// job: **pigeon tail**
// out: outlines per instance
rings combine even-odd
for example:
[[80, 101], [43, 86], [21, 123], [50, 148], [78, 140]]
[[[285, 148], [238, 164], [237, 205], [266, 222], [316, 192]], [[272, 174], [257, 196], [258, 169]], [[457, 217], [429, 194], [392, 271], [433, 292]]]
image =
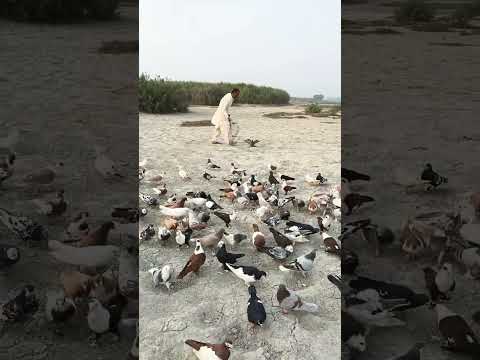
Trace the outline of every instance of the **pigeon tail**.
[[316, 304], [312, 303], [302, 302], [300, 306], [298, 308], [299, 311], [303, 311], [312, 313], [316, 313], [319, 312], [319, 306]]

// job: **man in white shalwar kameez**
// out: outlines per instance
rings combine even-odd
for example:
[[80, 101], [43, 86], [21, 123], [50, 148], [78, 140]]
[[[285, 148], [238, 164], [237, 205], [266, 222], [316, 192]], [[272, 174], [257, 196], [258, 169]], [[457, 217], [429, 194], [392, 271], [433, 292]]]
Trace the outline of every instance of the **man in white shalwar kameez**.
[[211, 122], [215, 126], [214, 135], [211, 141], [214, 144], [226, 144], [233, 145], [231, 120], [229, 111], [234, 101], [240, 94], [240, 90], [235, 88], [229, 93], [223, 96], [215, 113], [212, 118]]

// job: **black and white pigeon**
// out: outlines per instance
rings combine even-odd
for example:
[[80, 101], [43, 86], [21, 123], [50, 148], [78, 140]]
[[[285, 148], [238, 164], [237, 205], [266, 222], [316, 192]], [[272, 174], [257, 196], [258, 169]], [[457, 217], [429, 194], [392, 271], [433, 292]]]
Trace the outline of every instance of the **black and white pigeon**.
[[240, 279], [244, 281], [247, 286], [254, 283], [262, 278], [262, 276], [267, 276], [266, 272], [262, 271], [255, 267], [251, 266], [247, 266], [233, 265], [226, 263], [226, 265], [234, 275], [235, 275]]
[[348, 193], [343, 199], [343, 201], [347, 209], [346, 215], [350, 215], [356, 208], [360, 208], [363, 204], [375, 201], [373, 197], [356, 193]]
[[314, 261], [316, 257], [316, 248], [310, 252], [306, 254], [301, 256], [294, 260], [288, 263], [279, 266], [280, 271], [300, 271], [305, 277], [307, 272], [311, 271], [313, 269]]
[[247, 144], [249, 144], [250, 147], [256, 147], [256, 144], [260, 142], [260, 140], [256, 139], [250, 139], [248, 138], [244, 140]]
[[435, 302], [440, 299], [443, 300], [449, 300], [449, 294], [454, 291], [456, 284], [453, 271], [453, 266], [449, 263], [444, 263], [441, 267], [437, 273], [432, 267], [426, 267], [423, 269], [426, 286], [429, 292], [432, 301]]
[[281, 175], [280, 178], [281, 180], [288, 181], [294, 181], [295, 179], [296, 178], [286, 175]]
[[262, 327], [266, 320], [266, 313], [265, 308], [262, 302], [258, 297], [256, 293], [256, 289], [254, 285], [249, 285], [248, 290], [250, 296], [247, 307], [247, 313], [248, 321], [255, 326], [256, 325]]
[[320, 182], [322, 184], [326, 183], [327, 181], [328, 183], [328, 179], [324, 177], [323, 177], [321, 173], [318, 173], [315, 179], [316, 180]]
[[278, 214], [267, 218], [261, 221], [263, 222], [269, 226], [272, 227], [279, 225], [281, 221], [281, 218]]
[[67, 209], [67, 203], [64, 196], [64, 192], [65, 191], [61, 190], [56, 193], [54, 197], [42, 198], [34, 199], [32, 200], [33, 204], [37, 207], [37, 213], [48, 216], [58, 216], [63, 214]]
[[313, 313], [317, 313], [319, 310], [319, 306], [316, 304], [303, 301], [300, 296], [293, 291], [286, 288], [285, 284], [280, 284], [276, 294], [277, 300], [281, 309], [284, 314], [286, 314], [290, 311], [301, 311]]
[[220, 166], [217, 165], [213, 163], [211, 159], [209, 157], [207, 160], [207, 167], [211, 169], [220, 169]]
[[368, 175], [360, 173], [356, 171], [352, 170], [342, 167], [341, 170], [341, 177], [349, 182], [357, 181], [359, 180], [366, 181], [370, 181], [371, 177]]
[[472, 356], [472, 359], [480, 359], [480, 344], [476, 336], [464, 318], [448, 309], [447, 307], [441, 304], [434, 304], [433, 306], [437, 316], [437, 322], [438, 328], [444, 340], [441, 348], [454, 352], [464, 353]]
[[245, 176], [246, 176], [246, 170], [242, 169], [239, 169], [232, 161], [231, 164], [231, 168], [230, 173], [233, 175], [237, 175], [241, 177], [242, 175]]
[[139, 217], [143, 217], [147, 215], [148, 214], [148, 210], [145, 208], [140, 208], [139, 211]]
[[145, 228], [145, 229], [141, 231], [140, 236], [140, 241], [143, 241], [150, 240], [155, 234], [156, 233], [155, 228], [153, 224], [148, 224]]
[[221, 240], [221, 241], [218, 242], [217, 246], [216, 257], [219, 262], [223, 265], [223, 269], [225, 270], [229, 270], [226, 264], [232, 264], [236, 263], [238, 259], [245, 256], [245, 254], [243, 254], [229, 253], [226, 248], [225, 242]]
[[258, 251], [266, 254], [275, 260], [282, 261], [289, 257], [292, 253], [294, 248], [290, 245], [289, 245], [284, 248], [283, 248], [279, 246], [268, 246], [258, 247], [256, 248]]
[[150, 206], [154, 206], [159, 204], [159, 200], [156, 198], [150, 195], [143, 193], [140, 192], [139, 195], [140, 200], [141, 200], [146, 204]]
[[45, 227], [39, 224], [33, 220], [27, 217], [19, 215], [16, 215], [6, 210], [7, 209], [0, 208], [0, 220], [8, 229], [19, 237], [19, 238], [28, 243], [33, 242], [40, 243], [48, 240], [48, 233]]
[[186, 193], [186, 196], [189, 198], [202, 198], [207, 199], [209, 195], [203, 191], [190, 191]]
[[287, 183], [287, 181], [283, 180], [281, 186], [282, 190], [283, 190], [285, 195], [289, 195], [287, 194], [292, 191], [298, 189], [294, 186], [292, 186]]
[[[159, 225], [157, 235], [158, 240], [165, 242], [166, 241], [171, 237], [172, 233], [172, 232], [165, 227]], [[152, 229], [147, 230], [149, 231], [149, 236], [152, 237], [155, 235], [155, 230], [154, 227], [152, 232]]]
[[[190, 244], [189, 244], [193, 231], [191, 228], [184, 229], [178, 229], [178, 227], [175, 236], [175, 240], [179, 247], [185, 245], [190, 248]], [[159, 233], [160, 235], [160, 230]]]
[[351, 315], [347, 312], [342, 310], [341, 315], [341, 338], [343, 343], [347, 345], [350, 349], [356, 353], [362, 353], [366, 351], [367, 345], [366, 339], [367, 333], [367, 328], [363, 324], [358, 321]]
[[233, 246], [234, 245], [238, 244], [242, 241], [246, 239], [247, 239], [247, 235], [239, 233], [234, 234], [228, 233], [225, 232], [224, 235], [225, 238], [229, 244]]
[[349, 286], [353, 289], [357, 291], [368, 289], [373, 289], [377, 291], [383, 299], [393, 299], [397, 300], [402, 299], [405, 301], [405, 305], [395, 307], [396, 311], [406, 310], [426, 305], [429, 301], [429, 295], [417, 293], [403, 285], [385, 282], [365, 277], [360, 276], [349, 282]]
[[174, 269], [172, 265], [166, 264], [168, 265], [164, 265], [161, 269], [157, 267], [152, 268], [148, 270], [148, 272], [152, 277], [152, 283], [155, 288], [159, 286], [160, 284], [164, 284], [169, 291], [174, 281]]
[[269, 230], [272, 234], [277, 245], [281, 247], [282, 248], [289, 249], [287, 250], [292, 254], [293, 250], [294, 241], [293, 241], [283, 234], [272, 227], [269, 227]]
[[96, 298], [91, 298], [88, 303], [89, 309], [87, 320], [88, 325], [93, 334], [90, 339], [92, 345], [96, 345], [99, 338], [104, 334], [108, 332], [112, 332], [118, 336], [118, 324], [121, 319], [123, 310], [126, 304], [126, 299], [121, 295], [119, 294], [110, 300], [108, 304], [104, 305]]
[[0, 245], [0, 269], [4, 269], [8, 268], [17, 263], [20, 259], [20, 250], [18, 247], [7, 245]]
[[270, 171], [269, 177], [268, 180], [270, 184], [274, 185], [279, 184], [279, 182], [275, 177], [273, 173], [273, 171]]
[[305, 236], [312, 235], [317, 233], [321, 230], [309, 224], [306, 224], [290, 220], [285, 223], [287, 224], [286, 225], [285, 232], [299, 232], [303, 235]]
[[210, 210], [224, 209], [221, 206], [213, 200], [210, 194], [209, 193], [206, 197], [207, 201], [206, 203], [206, 207]]
[[426, 189], [428, 190], [432, 190], [436, 188], [442, 184], [444, 184], [448, 183], [448, 179], [445, 177], [441, 176], [433, 170], [432, 164], [428, 163], [427, 163], [424, 168], [421, 175], [421, 179], [426, 185]]
[[17, 290], [13, 291], [13, 292], [7, 301], [0, 306], [0, 320], [8, 322], [16, 322], [22, 320], [25, 316], [35, 314], [39, 307], [39, 303], [34, 286], [30, 285], [26, 285]]
[[218, 211], [214, 211], [213, 213], [218, 217], [225, 223], [226, 227], [229, 227], [231, 222], [232, 221], [236, 219], [237, 215], [237, 214], [234, 210], [232, 214], [230, 214]]
[[216, 177], [210, 174], [205, 171], [203, 175], [203, 178], [207, 180], [208, 181], [209, 181], [214, 178], [216, 178]]

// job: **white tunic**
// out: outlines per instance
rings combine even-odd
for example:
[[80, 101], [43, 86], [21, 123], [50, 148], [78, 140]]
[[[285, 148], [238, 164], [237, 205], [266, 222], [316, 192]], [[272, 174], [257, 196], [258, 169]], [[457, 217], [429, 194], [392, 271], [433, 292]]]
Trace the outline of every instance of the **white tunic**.
[[217, 109], [212, 118], [211, 123], [216, 126], [218, 126], [224, 121], [228, 121], [229, 115], [229, 110], [234, 101], [234, 99], [231, 93], [226, 93], [228, 94], [224, 95], [219, 104]]

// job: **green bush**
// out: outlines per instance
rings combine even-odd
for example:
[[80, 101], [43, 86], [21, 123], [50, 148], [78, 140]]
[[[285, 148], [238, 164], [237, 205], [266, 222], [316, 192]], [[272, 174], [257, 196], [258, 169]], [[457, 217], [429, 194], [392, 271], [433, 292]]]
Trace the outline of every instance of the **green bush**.
[[322, 106], [321, 106], [317, 104], [314, 103], [310, 104], [305, 108], [305, 112], [308, 113], [321, 113], [322, 111]]
[[428, 22], [434, 19], [435, 15], [435, 10], [432, 5], [423, 0], [407, 0], [399, 6], [395, 11], [395, 19], [400, 23], [409, 23], [424, 22]]
[[166, 81], [162, 79], [150, 79], [148, 76], [142, 75], [139, 80], [139, 84], [138, 88], [139, 94], [139, 109], [141, 112], [152, 113], [163, 113], [188, 112], [189, 97], [187, 93], [175, 82]]
[[188, 104], [195, 105], [202, 105], [217, 106], [222, 97], [234, 88], [239, 88], [241, 93], [236, 103], [260, 104], [271, 105], [280, 105], [289, 103], [290, 97], [286, 91], [269, 87], [240, 83], [236, 84], [228, 83], [207, 83], [199, 82], [167, 81], [159, 78], [152, 79], [145, 75], [141, 75], [139, 82], [139, 97], [140, 111], [154, 113], [182, 112], [187, 110]]
[[0, 0], [0, 16], [22, 21], [34, 21], [54, 23], [58, 23], [89, 19], [100, 19], [102, 20], [109, 19], [115, 16], [119, 4], [119, 0]]

